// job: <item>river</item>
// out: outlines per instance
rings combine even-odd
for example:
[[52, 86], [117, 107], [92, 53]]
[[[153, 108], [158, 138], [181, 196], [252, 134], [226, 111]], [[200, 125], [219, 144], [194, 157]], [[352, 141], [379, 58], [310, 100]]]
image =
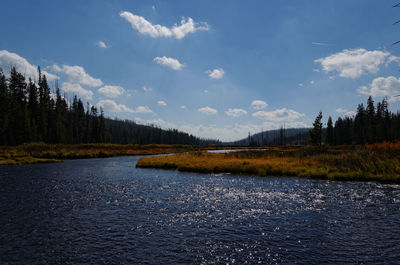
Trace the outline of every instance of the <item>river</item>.
[[101, 263], [124, 264], [128, 263], [151, 264], [271, 264], [374, 263], [397, 263], [400, 259], [400, 186], [376, 183], [350, 182], [337, 182], [292, 178], [261, 177], [186, 173], [171, 171], [134, 168], [138, 157], [116, 157], [112, 158], [72, 160], [60, 163], [0, 167], [0, 264], [58, 264]]

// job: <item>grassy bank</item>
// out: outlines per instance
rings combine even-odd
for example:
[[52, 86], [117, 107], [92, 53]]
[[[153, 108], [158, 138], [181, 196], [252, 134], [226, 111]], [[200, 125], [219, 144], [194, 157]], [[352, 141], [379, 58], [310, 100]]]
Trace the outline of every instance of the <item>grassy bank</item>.
[[225, 173], [244, 174], [264, 176], [292, 176], [321, 179], [340, 180], [351, 180], [400, 182], [400, 142], [396, 143], [386, 143], [362, 146], [344, 146], [325, 148], [316, 148], [307, 146], [303, 147], [293, 147], [271, 148], [267, 151], [250, 151], [222, 154], [200, 152], [162, 157], [155, 157], [141, 158], [136, 165], [139, 167], [145, 167], [169, 169], [176, 169], [181, 171], [185, 171], [209, 173]]
[[206, 147], [183, 145], [137, 145], [131, 144], [127, 145], [111, 144], [84, 144], [70, 145], [34, 143], [31, 143], [18, 146], [0, 146], [0, 165], [10, 165], [35, 163], [60, 162], [67, 159], [96, 158], [116, 156], [150, 155], [187, 152], [197, 151], [206, 149]]

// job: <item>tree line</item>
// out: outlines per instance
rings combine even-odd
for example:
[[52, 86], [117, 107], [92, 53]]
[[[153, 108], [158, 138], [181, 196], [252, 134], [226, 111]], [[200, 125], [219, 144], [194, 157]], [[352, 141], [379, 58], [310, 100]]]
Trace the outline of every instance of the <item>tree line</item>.
[[311, 142], [316, 145], [321, 145], [324, 137], [326, 144], [333, 145], [356, 144], [362, 144], [389, 141], [393, 142], [400, 140], [400, 112], [392, 113], [388, 108], [388, 103], [386, 98], [376, 104], [376, 106], [371, 96], [367, 100], [366, 106], [362, 103], [358, 105], [356, 114], [351, 117], [347, 116], [343, 118], [339, 117], [334, 124], [331, 117], [328, 118], [327, 126], [325, 130], [322, 130], [322, 125], [321, 121], [322, 117], [321, 111], [313, 124], [314, 128], [310, 132]]
[[29, 142], [37, 142], [71, 144], [94, 143], [148, 144], [152, 143], [161, 144], [218, 144], [218, 141], [203, 139], [173, 129], [165, 130], [152, 126], [140, 125], [128, 120], [123, 121], [105, 118], [102, 108], [98, 109], [88, 103], [84, 106], [82, 100], [75, 95], [72, 101], [67, 101], [66, 97], [61, 95], [57, 80], [55, 84], [55, 93], [52, 93], [46, 77], [38, 68], [38, 82], [34, 82], [31, 78], [27, 79], [13, 67], [10, 72], [9, 78], [7, 78], [0, 67], [0, 145], [17, 145]]

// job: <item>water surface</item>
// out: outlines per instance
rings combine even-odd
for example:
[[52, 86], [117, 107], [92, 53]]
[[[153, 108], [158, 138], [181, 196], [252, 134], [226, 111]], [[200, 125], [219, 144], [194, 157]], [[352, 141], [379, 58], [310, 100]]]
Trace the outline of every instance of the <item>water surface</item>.
[[138, 157], [116, 157], [103, 159], [72, 160], [61, 163], [0, 167], [0, 263], [60, 263], [67, 264], [90, 263], [153, 263], [213, 264], [296, 263], [304, 264], [339, 263], [397, 263], [400, 259], [400, 186], [375, 183], [349, 182], [334, 182], [292, 178], [265, 178], [246, 176], [195, 174], [172, 171], [134, 168]]

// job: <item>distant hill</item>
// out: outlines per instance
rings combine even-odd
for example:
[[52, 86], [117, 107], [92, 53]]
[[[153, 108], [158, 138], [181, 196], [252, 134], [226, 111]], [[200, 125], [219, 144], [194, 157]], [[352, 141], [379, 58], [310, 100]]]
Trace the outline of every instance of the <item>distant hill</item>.
[[162, 129], [153, 125], [142, 125], [129, 120], [123, 120], [111, 119], [105, 118], [105, 124], [107, 135], [106, 139], [111, 143], [128, 144], [176, 144], [199, 145], [221, 145], [221, 142], [217, 140], [199, 138], [190, 134], [173, 129]]
[[309, 132], [310, 128], [290, 128], [286, 129], [278, 129], [266, 131], [254, 134], [249, 137], [237, 141], [225, 143], [223, 144], [230, 145], [271, 145], [290, 144], [294, 145], [299, 144], [303, 145], [309, 143]]

